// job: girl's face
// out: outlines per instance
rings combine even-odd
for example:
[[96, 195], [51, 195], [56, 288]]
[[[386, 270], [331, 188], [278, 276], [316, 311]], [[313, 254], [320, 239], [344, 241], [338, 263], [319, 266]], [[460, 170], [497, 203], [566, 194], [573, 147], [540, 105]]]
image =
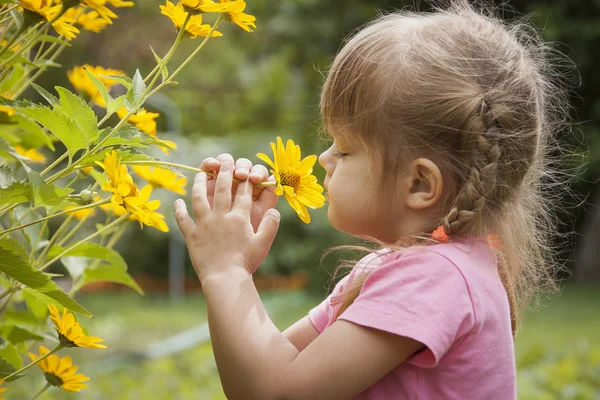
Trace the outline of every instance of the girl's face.
[[334, 142], [328, 149], [319, 156], [319, 163], [327, 173], [324, 182], [328, 204], [328, 218], [332, 225], [339, 230], [363, 238], [374, 237], [383, 241], [394, 241], [398, 234], [394, 221], [398, 221], [402, 213], [402, 201], [398, 201], [395, 208], [388, 204], [381, 204], [374, 192], [377, 187], [377, 182], [369, 155], [364, 148], [356, 144], [343, 143], [338, 139], [334, 137]]

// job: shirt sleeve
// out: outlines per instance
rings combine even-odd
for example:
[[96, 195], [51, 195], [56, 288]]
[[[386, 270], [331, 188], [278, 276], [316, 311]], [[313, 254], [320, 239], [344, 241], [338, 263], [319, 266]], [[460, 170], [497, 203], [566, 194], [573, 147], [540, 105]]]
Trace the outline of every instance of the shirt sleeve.
[[376, 269], [371, 272], [365, 282], [358, 297], [339, 318], [364, 326], [411, 338], [424, 344], [426, 349], [408, 358], [407, 362], [420, 367], [430, 368], [435, 366], [457, 340], [469, 332], [475, 325], [475, 313], [467, 282], [458, 267], [443, 255], [432, 251], [423, 250], [404, 253], [400, 252], [389, 257]]
[[310, 320], [320, 334], [328, 326], [330, 318], [332, 315], [333, 309], [332, 302], [332, 298], [334, 298], [342, 293], [349, 279], [350, 273], [338, 282], [329, 296], [318, 305], [309, 311], [308, 315]]

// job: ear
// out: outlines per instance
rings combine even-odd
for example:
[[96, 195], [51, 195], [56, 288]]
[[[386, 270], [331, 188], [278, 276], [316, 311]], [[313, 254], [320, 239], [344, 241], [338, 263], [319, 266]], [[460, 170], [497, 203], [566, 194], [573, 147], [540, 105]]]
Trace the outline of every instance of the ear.
[[439, 201], [442, 196], [443, 186], [443, 180], [441, 172], [437, 165], [429, 159], [423, 158], [418, 158], [409, 165], [407, 180], [409, 191], [406, 200], [406, 205], [410, 208], [416, 210], [426, 209], [432, 207]]

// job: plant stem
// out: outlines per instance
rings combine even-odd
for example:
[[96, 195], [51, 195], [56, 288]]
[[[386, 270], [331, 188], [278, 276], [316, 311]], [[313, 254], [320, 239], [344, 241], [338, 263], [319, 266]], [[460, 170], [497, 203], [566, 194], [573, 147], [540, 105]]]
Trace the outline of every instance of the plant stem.
[[55, 217], [72, 213], [81, 210], [95, 207], [104, 204], [109, 203], [111, 199], [104, 199], [104, 200], [86, 205], [67, 210], [54, 214], [45, 217], [35, 221], [21, 225], [9, 228], [0, 233], [0, 238], [7, 233], [33, 225], [47, 220]]
[[74, 214], [70, 214], [63, 222], [61, 225], [52, 236], [48, 243], [46, 245], [43, 250], [33, 264], [36, 265], [43, 260], [59, 237], [63, 230], [67, 228], [71, 220], [74, 216]]
[[[24, 23], [15, 33], [4, 46], [0, 51], [0, 56], [2, 56], [6, 51], [6, 50], [10, 48], [18, 38], [27, 28], [27, 27]], [[11, 59], [17, 52], [15, 51], [13, 55], [7, 61]], [[1, 65], [0, 63], [0, 69], [4, 64], [3, 62]]]
[[55, 167], [62, 161], [67, 157], [68, 157], [69, 153], [68, 151], [64, 151], [66, 152], [59, 157], [51, 164], [43, 170], [40, 174], [42, 176], [44, 175]]
[[[134, 165], [163, 166], [168, 166], [180, 169], [188, 170], [196, 172], [204, 172], [208, 175], [214, 177], [218, 175], [212, 172], [180, 164], [173, 163], [169, 162], [158, 161], [146, 160], [137, 160], [135, 161], [121, 161], [122, 164]], [[263, 182], [253, 185], [256, 187], [262, 187], [277, 186], [277, 182]], [[234, 183], [240, 183], [240, 181], [236, 179], [232, 179]]]
[[217, 19], [211, 28], [211, 29], [203, 41], [174, 72], [164, 81], [153, 90], [147, 97], [150, 97], [156, 92], [166, 85], [171, 83], [172, 80], [198, 52], [202, 49], [218, 26], [222, 18], [220, 13]]
[[33, 400], [35, 400], [51, 386], [51, 385], [48, 381], [45, 386], [36, 394], [34, 396], [32, 399]]
[[12, 287], [8, 289], [3, 293], [0, 296], [0, 300], [8, 295], [10, 295], [18, 290], [18, 286], [16, 287]]
[[101, 229], [67, 248], [53, 259], [44, 264], [39, 270], [42, 271], [52, 264], [57, 261], [70, 251], [83, 243], [88, 241], [96, 237], [121, 222], [132, 213], [128, 212], [122, 216], [114, 221], [110, 224], [105, 226]]
[[55, 348], [37, 359], [24, 367], [13, 373], [2, 379], [7, 380], [8, 380], [14, 376], [15, 376], [27, 370], [38, 363], [46, 358], [62, 349], [65, 345], [61, 343], [59, 343]]

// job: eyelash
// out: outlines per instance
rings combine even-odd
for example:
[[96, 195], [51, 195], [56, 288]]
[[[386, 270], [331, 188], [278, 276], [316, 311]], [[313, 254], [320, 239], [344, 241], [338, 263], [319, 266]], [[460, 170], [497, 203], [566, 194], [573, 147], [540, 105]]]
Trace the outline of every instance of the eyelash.
[[341, 158], [348, 155], [348, 153], [345, 153], [338, 152], [334, 153], [334, 156], [338, 158]]

